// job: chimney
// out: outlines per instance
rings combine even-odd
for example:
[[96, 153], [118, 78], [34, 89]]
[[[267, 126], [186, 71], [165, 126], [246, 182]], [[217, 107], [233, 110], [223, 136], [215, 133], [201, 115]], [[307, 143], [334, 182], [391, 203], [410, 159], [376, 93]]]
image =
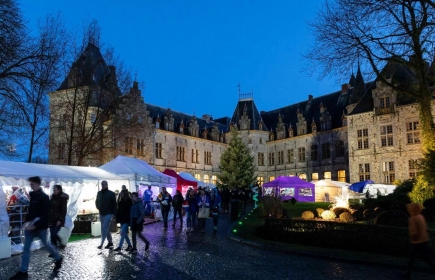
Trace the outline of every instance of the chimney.
[[308, 100], [312, 100], [313, 98], [314, 97], [310, 94], [309, 96], [308, 94]]
[[348, 84], [342, 84], [342, 91], [341, 89], [342, 94], [346, 94], [348, 92], [349, 86]]

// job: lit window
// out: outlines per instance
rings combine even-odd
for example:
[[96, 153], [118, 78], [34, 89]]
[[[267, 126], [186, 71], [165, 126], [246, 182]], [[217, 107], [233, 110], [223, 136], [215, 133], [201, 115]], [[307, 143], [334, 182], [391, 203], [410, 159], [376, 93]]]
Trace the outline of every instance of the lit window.
[[270, 176], [269, 178], [269, 182], [273, 181], [274, 179], [275, 181], [275, 176]]
[[328, 172], [324, 172], [324, 178], [325, 180], [329, 180], [330, 182], [331, 178], [331, 172], [327, 171]]
[[194, 176], [196, 180], [201, 181], [201, 175], [199, 174], [195, 174]]
[[346, 182], [346, 171], [344, 170], [338, 170], [338, 181], [341, 182]]
[[206, 184], [210, 183], [209, 176], [208, 174], [204, 174], [204, 181], [203, 179], [204, 183], [208, 183]]
[[216, 185], [217, 183], [217, 176], [216, 175], [212, 175], [212, 184]]
[[317, 173], [312, 173], [312, 177], [311, 175], [312, 178], [311, 178], [313, 182], [317, 182], [319, 177], [318, 175], [320, 174]]

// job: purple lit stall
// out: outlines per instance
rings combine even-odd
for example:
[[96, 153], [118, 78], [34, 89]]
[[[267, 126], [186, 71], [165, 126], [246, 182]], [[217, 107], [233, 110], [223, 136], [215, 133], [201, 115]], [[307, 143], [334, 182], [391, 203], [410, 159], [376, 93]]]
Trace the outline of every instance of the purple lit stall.
[[307, 182], [297, 177], [280, 176], [272, 181], [268, 183], [263, 183], [263, 195], [270, 195], [279, 197], [283, 200], [288, 200], [294, 197], [298, 202], [315, 202], [315, 185], [311, 183]]

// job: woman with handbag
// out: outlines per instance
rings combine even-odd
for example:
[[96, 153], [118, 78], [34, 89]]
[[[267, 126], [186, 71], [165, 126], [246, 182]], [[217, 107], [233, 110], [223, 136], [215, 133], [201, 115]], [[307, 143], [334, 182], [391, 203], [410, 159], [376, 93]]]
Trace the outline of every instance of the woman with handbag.
[[67, 210], [67, 203], [69, 198], [68, 194], [62, 192], [62, 185], [54, 185], [53, 190], [53, 194], [50, 200], [50, 215], [49, 222], [50, 234], [51, 242], [53, 246], [59, 246], [64, 247], [64, 243], [63, 245], [58, 235], [58, 233], [63, 225], [64, 226]]
[[197, 199], [198, 211], [198, 219], [200, 223], [201, 227], [201, 233], [205, 233], [206, 220], [208, 219], [210, 211], [210, 197], [206, 195], [205, 190], [201, 188], [200, 193], [200, 194]]

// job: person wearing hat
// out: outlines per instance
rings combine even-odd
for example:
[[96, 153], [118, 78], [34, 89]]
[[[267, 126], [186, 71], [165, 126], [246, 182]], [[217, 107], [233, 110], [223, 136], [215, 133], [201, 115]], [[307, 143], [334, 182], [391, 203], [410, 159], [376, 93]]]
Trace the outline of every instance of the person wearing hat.
[[409, 232], [409, 237], [411, 245], [410, 249], [408, 267], [405, 273], [401, 274], [402, 278], [410, 278], [415, 258], [420, 255], [427, 264], [432, 268], [432, 272], [435, 273], [435, 265], [431, 259], [431, 254], [429, 244], [429, 237], [428, 228], [424, 217], [420, 212], [424, 209], [420, 204], [414, 203], [410, 203], [406, 205], [408, 213], [411, 215], [408, 220]]

